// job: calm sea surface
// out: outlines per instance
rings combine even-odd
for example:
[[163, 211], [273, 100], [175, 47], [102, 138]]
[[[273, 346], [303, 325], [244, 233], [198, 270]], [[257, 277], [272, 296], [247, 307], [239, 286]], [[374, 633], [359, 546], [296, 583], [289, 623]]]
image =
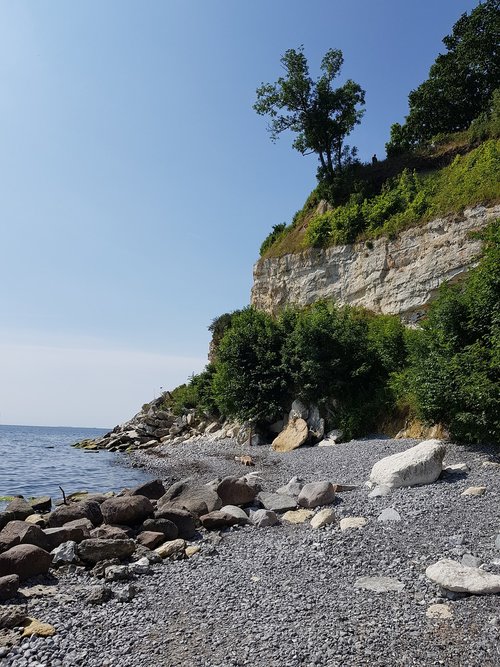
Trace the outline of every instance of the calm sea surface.
[[23, 495], [27, 497], [50, 495], [54, 499], [61, 497], [59, 484], [67, 494], [80, 490], [95, 491], [118, 490], [124, 487], [136, 486], [146, 480], [152, 476], [141, 469], [127, 466], [128, 458], [124, 455], [107, 452], [91, 453], [73, 448], [69, 445], [86, 438], [93, 438], [106, 433], [105, 429], [96, 429], [52, 427], [15, 426], [0, 425], [0, 496], [15, 495]]

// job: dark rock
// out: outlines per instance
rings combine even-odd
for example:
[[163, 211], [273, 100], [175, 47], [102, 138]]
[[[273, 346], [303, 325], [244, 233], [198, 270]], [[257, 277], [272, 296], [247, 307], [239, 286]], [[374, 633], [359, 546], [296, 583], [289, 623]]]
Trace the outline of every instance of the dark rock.
[[64, 542], [71, 541], [78, 543], [87, 537], [85, 529], [80, 527], [71, 527], [67, 524], [60, 527], [42, 529], [49, 541], [50, 549], [50, 552]]
[[29, 503], [33, 509], [35, 513], [50, 512], [52, 505], [52, 501], [50, 496], [43, 496], [29, 501]]
[[46, 551], [50, 551], [50, 543], [42, 529], [35, 525], [27, 523], [23, 521], [16, 520], [8, 523], [0, 532], [0, 553], [5, 551], [19, 544], [30, 544], [38, 546]]
[[20, 580], [18, 574], [5, 575], [7, 576], [0, 577], [0, 601], [8, 600], [12, 598], [16, 595], [19, 585]]
[[97, 585], [91, 587], [85, 599], [88, 604], [94, 605], [98, 605], [108, 602], [112, 597], [112, 591], [110, 587], [105, 585]]
[[175, 524], [178, 530], [178, 537], [185, 539], [191, 539], [196, 533], [196, 526], [194, 517], [189, 511], [170, 506], [165, 506], [155, 512], [155, 518], [160, 519], [166, 519]]
[[23, 626], [24, 623], [27, 617], [27, 610], [25, 606], [17, 605], [0, 606], [0, 629], [14, 628]]
[[10, 521], [16, 520], [16, 518], [13, 512], [8, 512], [4, 511], [6, 512], [0, 512], [0, 530], [6, 526]]
[[221, 499], [223, 505], [243, 505], [252, 502], [260, 490], [260, 487], [256, 485], [250, 484], [243, 478], [231, 477], [226, 477], [221, 481], [216, 490], [217, 494]]
[[160, 532], [164, 534], [166, 540], [172, 540], [177, 538], [179, 532], [176, 524], [169, 520], [164, 518], [162, 519], [147, 519], [142, 525], [142, 529], [145, 531]]
[[100, 561], [90, 570], [90, 571], [93, 576], [97, 578], [104, 578], [106, 570], [108, 567], [120, 565], [120, 560], [116, 558]]
[[105, 524], [92, 530], [90, 534], [90, 538], [113, 539], [128, 539], [129, 536], [127, 534], [123, 529], [116, 526], [112, 526]]
[[66, 528], [81, 528], [83, 531], [84, 538], [90, 537], [90, 531], [94, 529], [94, 525], [89, 519], [85, 518], [77, 519], [65, 523], [64, 526]]
[[289, 496], [276, 493], [266, 492], [260, 492], [257, 497], [259, 501], [265, 509], [275, 512], [285, 512], [290, 510], [294, 510], [297, 506], [297, 501], [293, 498]]
[[0, 555], [0, 576], [12, 574], [17, 574], [21, 581], [40, 574], [47, 574], [52, 561], [52, 556], [46, 551], [34, 545], [26, 544], [22, 544], [13, 547], [7, 551]]
[[207, 486], [186, 481], [181, 481], [171, 486], [162, 497], [158, 500], [158, 508], [160, 509], [167, 504], [173, 505], [177, 507], [185, 509], [198, 516], [214, 511], [222, 507], [222, 501], [215, 491], [211, 489]]
[[135, 549], [135, 543], [129, 539], [120, 539], [108, 540], [96, 538], [91, 538], [81, 542], [78, 547], [78, 555], [82, 560], [93, 563], [113, 558], [124, 559], [132, 555]]
[[163, 496], [165, 492], [164, 485], [160, 479], [155, 479], [130, 490], [129, 494], [132, 496], [143, 496], [151, 500], [157, 500]]
[[105, 523], [110, 524], [118, 524], [131, 525], [140, 524], [146, 519], [154, 514], [154, 508], [149, 499], [143, 496], [125, 496], [107, 499], [101, 507]]
[[48, 523], [49, 527], [59, 527], [69, 522], [79, 519], [85, 518], [90, 520], [94, 526], [100, 525], [103, 521], [103, 517], [100, 504], [94, 500], [86, 500], [78, 502], [72, 503], [68, 505], [62, 505], [49, 515]]
[[147, 531], [143, 531], [138, 535], [136, 539], [138, 543], [152, 550], [164, 542], [166, 539], [164, 534], [160, 532]]
[[29, 516], [35, 512], [31, 505], [23, 498], [14, 498], [8, 505], [5, 512], [12, 512], [15, 519], [23, 521]]
[[116, 593], [116, 599], [120, 602], [128, 602], [132, 600], [137, 594], [138, 590], [134, 584], [131, 583], [120, 589]]
[[238, 519], [232, 515], [224, 512], [219, 511], [215, 511], [199, 517], [204, 528], [211, 530], [223, 528], [227, 527], [232, 526], [238, 523]]

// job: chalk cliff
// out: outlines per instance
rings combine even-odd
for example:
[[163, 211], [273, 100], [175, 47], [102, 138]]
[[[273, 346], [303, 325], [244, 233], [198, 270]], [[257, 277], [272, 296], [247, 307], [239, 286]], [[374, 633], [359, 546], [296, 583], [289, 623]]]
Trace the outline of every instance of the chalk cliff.
[[487, 208], [480, 206], [465, 210], [463, 215], [436, 219], [426, 224], [403, 231], [395, 240], [381, 238], [373, 241], [325, 248], [310, 248], [298, 253], [262, 259], [255, 264], [251, 303], [256, 307], [270, 313], [276, 313], [291, 304], [303, 306], [321, 299], [332, 299], [341, 304], [359, 305], [378, 313], [397, 314], [410, 323], [419, 319], [443, 282], [459, 280], [475, 264], [482, 242], [471, 238], [470, 232], [484, 228], [492, 220], [500, 216], [500, 204]]

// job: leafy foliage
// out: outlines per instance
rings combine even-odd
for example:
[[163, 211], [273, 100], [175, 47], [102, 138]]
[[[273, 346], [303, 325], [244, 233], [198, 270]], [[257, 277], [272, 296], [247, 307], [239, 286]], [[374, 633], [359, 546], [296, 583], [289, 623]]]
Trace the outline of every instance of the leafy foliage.
[[302, 154], [315, 153], [319, 156], [321, 176], [333, 177], [335, 170], [352, 159], [352, 150], [344, 144], [346, 138], [360, 121], [363, 114], [361, 107], [364, 103], [364, 92], [358, 84], [348, 79], [341, 87], [333, 88], [333, 80], [339, 75], [343, 62], [343, 56], [341, 50], [331, 49], [325, 54], [321, 64], [322, 75], [315, 81], [310, 77], [308, 63], [302, 48], [287, 50], [280, 61], [286, 75], [272, 84], [262, 84], [257, 90], [257, 99], [254, 105], [255, 112], [270, 117], [269, 131], [274, 142], [283, 131], [290, 130], [297, 135], [292, 146]]
[[500, 222], [496, 221], [485, 235], [485, 249], [484, 256], [477, 268], [472, 271], [463, 285], [442, 288], [439, 298], [431, 306], [429, 315], [421, 331], [410, 342], [410, 366], [399, 375], [400, 386], [411, 395], [418, 415], [429, 422], [442, 422], [449, 426], [452, 438], [465, 442], [494, 441], [500, 440]]
[[494, 91], [500, 80], [500, 8], [499, 0], [485, 0], [468, 14], [463, 14], [453, 26], [451, 34], [442, 39], [447, 51], [437, 57], [430, 70], [428, 79], [409, 94], [409, 113], [403, 125], [396, 124], [391, 127], [391, 139], [387, 147], [388, 155], [407, 150], [411, 147], [431, 140], [434, 135], [459, 131], [467, 129], [473, 120], [488, 109]]
[[283, 236], [285, 231], [287, 227], [286, 223], [279, 223], [281, 224], [274, 225], [271, 232], [266, 238], [262, 244], [260, 248], [260, 256], [263, 256], [270, 247], [278, 240]]

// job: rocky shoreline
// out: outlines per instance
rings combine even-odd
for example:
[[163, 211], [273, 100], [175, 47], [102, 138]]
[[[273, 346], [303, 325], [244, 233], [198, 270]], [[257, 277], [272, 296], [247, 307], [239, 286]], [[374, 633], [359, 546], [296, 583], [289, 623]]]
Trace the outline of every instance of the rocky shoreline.
[[[496, 583], [500, 582], [500, 462], [497, 449], [472, 450], [440, 442], [415, 450], [415, 440], [369, 439], [326, 447], [301, 447], [284, 455], [267, 446], [240, 445], [235, 439], [210, 440], [206, 437], [176, 444], [169, 441], [131, 455], [135, 465], [146, 467], [156, 481], [121, 494], [77, 498], [33, 519], [35, 508], [28, 509], [18, 500], [16, 517], [0, 513], [0, 575], [9, 577], [6, 554], [40, 548], [44, 552], [60, 539], [46, 568], [39, 553], [35, 559], [35, 570], [22, 572], [19, 591], [0, 605], [0, 656], [8, 667], [86, 665], [500, 665], [500, 613]], [[388, 457], [400, 452], [421, 452], [391, 472]], [[429, 479], [419, 479], [420, 486], [399, 486], [422, 472], [423, 455]], [[465, 580], [467, 585], [491, 585], [475, 596], [459, 590]], [[244, 467], [240, 459], [251, 456], [254, 466]], [[46, 549], [29, 543], [49, 538], [51, 544], [41, 543]]]

